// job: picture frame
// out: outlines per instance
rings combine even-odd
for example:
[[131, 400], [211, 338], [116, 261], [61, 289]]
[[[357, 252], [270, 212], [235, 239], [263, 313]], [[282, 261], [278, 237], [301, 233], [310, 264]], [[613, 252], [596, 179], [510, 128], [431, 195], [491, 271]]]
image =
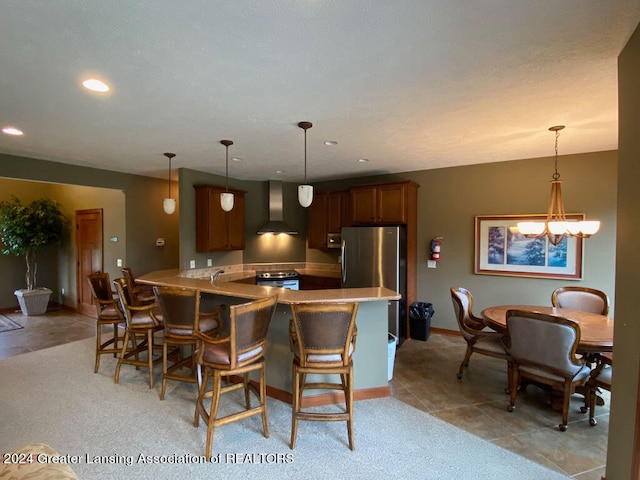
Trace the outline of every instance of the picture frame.
[[[578, 280], [582, 279], [582, 264], [583, 238], [565, 236], [556, 247], [545, 237], [528, 238], [518, 232], [517, 223], [523, 221], [546, 221], [546, 215], [499, 215], [475, 217], [475, 250], [474, 273], [478, 274], [540, 278]], [[584, 220], [584, 213], [566, 215], [567, 220], [574, 221]]]

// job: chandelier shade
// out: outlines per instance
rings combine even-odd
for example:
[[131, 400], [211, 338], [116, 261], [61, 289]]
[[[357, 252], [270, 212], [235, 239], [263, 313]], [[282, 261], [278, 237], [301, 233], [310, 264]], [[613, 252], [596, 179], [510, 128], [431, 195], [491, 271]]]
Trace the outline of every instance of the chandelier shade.
[[313, 186], [307, 183], [307, 130], [313, 126], [311, 122], [304, 121], [298, 123], [298, 126], [304, 130], [304, 183], [298, 186], [298, 200], [300, 205], [305, 208], [309, 207], [313, 201], [314, 190]]
[[568, 221], [565, 212], [562, 195], [560, 175], [558, 172], [558, 139], [560, 130], [565, 129], [564, 125], [550, 127], [549, 130], [555, 133], [555, 171], [552, 177], [551, 184], [551, 192], [547, 212], [546, 220], [543, 222], [519, 222], [517, 225], [519, 232], [527, 237], [541, 237], [546, 236], [551, 244], [557, 245], [566, 237], [588, 238], [599, 231], [600, 225], [600, 221]]
[[163, 199], [163, 209], [166, 214], [170, 215], [174, 213], [176, 208], [176, 203], [175, 199], [171, 198], [171, 164], [172, 160], [177, 154], [167, 152], [163, 154], [169, 159], [168, 185], [168, 197]]
[[226, 182], [225, 187], [226, 191], [220, 194], [220, 203], [221, 207], [225, 212], [229, 212], [233, 209], [234, 205], [234, 197], [233, 193], [229, 192], [228, 183], [228, 149], [230, 145], [233, 145], [233, 141], [229, 140], [221, 140], [220, 143], [225, 146], [226, 150], [226, 163], [225, 178]]

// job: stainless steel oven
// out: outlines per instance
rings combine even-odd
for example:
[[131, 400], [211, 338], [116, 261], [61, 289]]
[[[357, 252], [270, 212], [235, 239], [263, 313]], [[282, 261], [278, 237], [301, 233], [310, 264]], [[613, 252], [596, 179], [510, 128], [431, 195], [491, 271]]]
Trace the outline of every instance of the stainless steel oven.
[[256, 283], [257, 285], [291, 289], [294, 290], [299, 290], [299, 274], [295, 271], [261, 271], [256, 273]]

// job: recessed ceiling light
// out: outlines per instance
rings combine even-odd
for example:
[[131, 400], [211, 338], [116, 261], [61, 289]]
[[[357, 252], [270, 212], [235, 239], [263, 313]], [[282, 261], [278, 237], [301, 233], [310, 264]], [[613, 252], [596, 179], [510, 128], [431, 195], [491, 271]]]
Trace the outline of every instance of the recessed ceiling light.
[[338, 144], [338, 142], [333, 140], [328, 140], [324, 142], [325, 145], [330, 146], [334, 146]]
[[278, 174], [282, 174], [285, 172], [281, 170], [276, 170], [275, 173]]
[[369, 162], [369, 159], [364, 158], [360, 158], [359, 160], [358, 158], [358, 162], [362, 163], [366, 163]]
[[19, 136], [23, 135], [23, 131], [15, 127], [11, 126], [7, 126], [2, 128], [2, 132], [8, 135]]
[[237, 162], [241, 162], [244, 161], [240, 158], [236, 157], [232, 157], [231, 160]]
[[97, 79], [89, 79], [82, 82], [83, 86], [88, 89], [92, 91], [99, 92], [106, 92], [110, 90], [109, 86], [105, 83]]

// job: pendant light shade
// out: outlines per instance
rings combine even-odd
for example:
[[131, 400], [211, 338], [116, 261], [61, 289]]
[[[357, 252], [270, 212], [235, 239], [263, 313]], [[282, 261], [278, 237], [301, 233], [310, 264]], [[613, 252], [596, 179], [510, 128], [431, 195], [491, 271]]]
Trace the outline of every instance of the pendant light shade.
[[551, 244], [557, 245], [566, 237], [588, 238], [599, 230], [600, 226], [600, 221], [568, 221], [566, 217], [562, 196], [560, 175], [558, 172], [558, 142], [559, 132], [566, 127], [561, 125], [550, 127], [549, 130], [555, 133], [555, 171], [552, 177], [551, 184], [551, 193], [545, 222], [519, 222], [517, 226], [520, 233], [528, 237], [541, 237], [546, 236]]
[[170, 215], [175, 212], [176, 204], [175, 199], [171, 198], [171, 163], [172, 159], [177, 155], [173, 153], [163, 153], [169, 160], [168, 188], [168, 198], [163, 199], [163, 209], [166, 214]]
[[220, 194], [220, 201], [221, 207], [226, 213], [232, 210], [234, 206], [234, 197], [233, 193], [229, 192], [228, 185], [228, 147], [234, 143], [230, 140], [222, 140], [219, 142], [226, 147], [226, 170], [225, 174], [226, 184], [226, 191]]
[[299, 203], [302, 207], [307, 208], [312, 204], [313, 200], [313, 194], [314, 190], [312, 185], [307, 184], [307, 129], [312, 128], [312, 123], [304, 121], [305, 122], [299, 122], [298, 126], [304, 130], [304, 140], [305, 138], [304, 147], [304, 183], [298, 186], [298, 197]]

